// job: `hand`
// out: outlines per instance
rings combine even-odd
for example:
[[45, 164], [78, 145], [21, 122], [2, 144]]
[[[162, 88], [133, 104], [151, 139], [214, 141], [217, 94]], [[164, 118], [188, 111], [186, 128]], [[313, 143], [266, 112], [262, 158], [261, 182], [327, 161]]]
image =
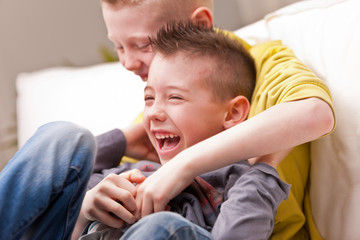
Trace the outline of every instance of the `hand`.
[[147, 135], [142, 123], [132, 125], [126, 129], [123, 130], [127, 143], [126, 148], [125, 155], [132, 158], [139, 159], [144, 159], [153, 161], [158, 162], [160, 162], [157, 154]]
[[167, 210], [167, 205], [171, 199], [172, 199], [176, 196], [188, 186], [191, 184], [195, 176], [190, 175], [191, 170], [183, 170], [179, 164], [172, 160], [168, 162], [150, 176], [142, 183], [138, 185], [137, 193], [136, 197], [137, 207], [138, 210], [141, 210], [141, 218], [152, 213]]
[[136, 188], [132, 183], [141, 183], [145, 178], [139, 170], [135, 169], [119, 175], [111, 174], [105, 178], [97, 185], [86, 193], [80, 213], [83, 217], [89, 221], [97, 220], [109, 226], [116, 228], [121, 228], [124, 224], [125, 221], [130, 224], [135, 222], [136, 218], [133, 213], [136, 209], [136, 203], [135, 199], [136, 193]]

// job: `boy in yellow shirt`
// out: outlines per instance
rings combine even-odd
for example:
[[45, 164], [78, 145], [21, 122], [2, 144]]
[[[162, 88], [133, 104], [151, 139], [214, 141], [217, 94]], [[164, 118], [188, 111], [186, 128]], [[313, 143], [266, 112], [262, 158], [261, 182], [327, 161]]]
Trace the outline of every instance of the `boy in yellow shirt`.
[[[195, 145], [180, 153], [158, 171], [145, 180], [136, 193], [137, 205], [143, 216], [165, 209], [168, 202], [179, 193], [200, 174], [226, 166], [240, 159], [252, 159], [251, 162], [274, 161], [284, 159], [278, 168], [280, 177], [292, 185], [290, 197], [279, 206], [272, 239], [305, 239], [309, 237], [316, 239], [321, 239], [312, 220], [308, 196], [308, 183], [310, 163], [310, 153], [309, 142], [332, 131], [335, 123], [330, 93], [326, 85], [298, 60], [290, 49], [281, 45], [279, 41], [250, 46], [239, 38], [254, 57], [258, 74], [256, 86], [252, 97], [249, 119], [242, 124], [227, 130]], [[122, 65], [146, 81], [153, 54], [148, 37], [154, 35], [168, 20], [191, 20], [210, 27], [213, 22], [212, 11], [213, 5], [211, 0], [186, 0], [182, 1], [166, 0], [102, 0], [101, 4], [109, 38], [115, 45]], [[144, 159], [153, 151], [146, 145], [141, 145], [140, 139], [145, 139], [146, 135], [140, 124], [124, 132], [128, 142], [126, 156]], [[139, 143], [135, 150], [133, 142]]]

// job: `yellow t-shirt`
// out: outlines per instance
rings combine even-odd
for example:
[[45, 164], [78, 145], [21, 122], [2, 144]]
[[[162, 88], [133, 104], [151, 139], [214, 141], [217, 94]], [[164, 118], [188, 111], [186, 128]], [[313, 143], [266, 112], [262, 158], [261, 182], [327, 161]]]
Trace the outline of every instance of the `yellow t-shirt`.
[[[299, 60], [295, 56], [292, 50], [282, 45], [280, 41], [273, 41], [251, 46], [231, 32], [227, 32], [229, 36], [241, 41], [251, 54], [255, 60], [257, 72], [257, 80], [251, 103], [249, 118], [277, 104], [312, 97], [317, 97], [325, 101], [332, 107], [332, 101], [330, 92], [326, 85], [318, 78]], [[277, 169], [281, 178], [286, 182], [292, 185], [290, 194], [287, 200], [283, 201], [279, 207], [275, 220], [275, 226], [271, 239], [277, 239], [281, 240], [288, 239], [322, 239], [315, 226], [312, 216], [310, 206], [308, 185], [310, 165], [310, 144], [308, 143], [295, 147], [291, 152], [281, 163]], [[142, 119], [142, 113], [137, 120], [139, 123]]]
[[[282, 46], [281, 41], [273, 41], [253, 46], [248, 49], [254, 58], [257, 71], [257, 80], [251, 103], [249, 118], [277, 104], [306, 98], [315, 97], [322, 99], [332, 107], [332, 101], [330, 92], [326, 85], [318, 78], [299, 60], [295, 56], [292, 50], [286, 47]], [[275, 225], [272, 237], [271, 239], [322, 239], [315, 226], [311, 212], [309, 196], [310, 149], [310, 142], [302, 145], [295, 147], [287, 157], [282, 162], [277, 169], [281, 178], [286, 182], [292, 185], [289, 198], [280, 205], [275, 220]]]

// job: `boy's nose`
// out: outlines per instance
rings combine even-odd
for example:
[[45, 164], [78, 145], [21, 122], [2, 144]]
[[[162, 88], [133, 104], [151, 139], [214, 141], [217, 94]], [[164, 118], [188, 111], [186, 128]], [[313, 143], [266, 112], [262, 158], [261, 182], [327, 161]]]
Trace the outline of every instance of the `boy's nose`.
[[123, 54], [122, 58], [120, 58], [120, 61], [123, 66], [128, 70], [130, 71], [134, 71], [140, 69], [141, 67], [141, 61], [135, 56], [131, 54]]
[[166, 119], [166, 114], [164, 110], [159, 106], [154, 104], [148, 112], [149, 118], [150, 120], [155, 121], [165, 121]]

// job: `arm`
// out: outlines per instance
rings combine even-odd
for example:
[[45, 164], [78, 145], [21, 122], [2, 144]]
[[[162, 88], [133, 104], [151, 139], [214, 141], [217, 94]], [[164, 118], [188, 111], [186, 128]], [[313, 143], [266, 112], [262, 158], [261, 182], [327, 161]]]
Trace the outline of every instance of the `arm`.
[[151, 144], [146, 134], [146, 132], [142, 124], [136, 124], [130, 126], [122, 131], [118, 129], [115, 129], [100, 135], [96, 137], [97, 143], [97, 153], [93, 173], [100, 173], [104, 169], [109, 169], [118, 166], [123, 156], [126, 156], [137, 159], [144, 159], [159, 162], [159, 159], [157, 155], [155, 150]]
[[[169, 200], [175, 196], [191, 183], [194, 177], [206, 172], [211, 171], [235, 162], [239, 159], [246, 159], [258, 156], [263, 156], [282, 151], [287, 151], [293, 147], [315, 139], [331, 131], [334, 123], [333, 113], [331, 107], [325, 102], [317, 98], [311, 98], [302, 100], [278, 104], [240, 124], [218, 134], [183, 151], [148, 178], [143, 183], [138, 190], [137, 204], [142, 207], [142, 215], [146, 215], [154, 211], [160, 211], [164, 209]], [[162, 180], [167, 178], [167, 182]]]
[[268, 239], [271, 235], [274, 225], [274, 220], [278, 206], [282, 201], [286, 199], [290, 190], [290, 185], [281, 181], [275, 169], [265, 164], [256, 164], [249, 169], [245, 174], [241, 176], [231, 188], [228, 193], [228, 197], [221, 206], [220, 213], [213, 228], [212, 233], [214, 239]]
[[124, 156], [126, 147], [126, 139], [122, 131], [118, 129], [113, 130], [109, 131], [98, 136], [96, 136], [97, 148], [97, 153], [93, 170], [93, 173], [100, 173], [102, 169], [107, 169], [112, 168], [116, 166], [120, 163], [122, 157]]
[[[250, 118], [244, 122], [187, 149], [179, 154], [144, 182], [138, 191], [137, 204], [142, 207], [142, 214], [146, 215], [154, 211], [163, 210], [167, 202], [175, 196], [189, 184], [195, 176], [233, 163], [239, 159], [247, 159], [252, 158], [253, 162], [271, 161], [280, 162], [284, 154], [296, 146], [316, 139], [330, 132], [334, 127], [335, 122], [329, 88], [318, 78], [300, 61], [294, 55], [291, 49], [282, 46], [280, 41], [274, 41], [251, 47], [250, 52], [254, 57], [258, 73], [257, 82], [251, 103]], [[161, 180], [167, 178], [166, 182]], [[146, 201], [141, 201], [145, 197]]]

